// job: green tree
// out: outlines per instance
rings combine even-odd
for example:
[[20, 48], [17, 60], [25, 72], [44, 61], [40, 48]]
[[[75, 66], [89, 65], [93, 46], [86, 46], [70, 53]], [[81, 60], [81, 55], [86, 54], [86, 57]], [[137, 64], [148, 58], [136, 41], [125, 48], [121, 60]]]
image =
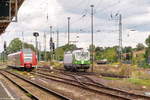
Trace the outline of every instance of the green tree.
[[103, 52], [104, 51], [103, 47], [96, 47], [95, 50], [95, 52]]
[[56, 49], [55, 52], [57, 60], [63, 60], [64, 55], [64, 51], [63, 48], [60, 47]]
[[98, 60], [104, 59], [103, 54], [103, 52], [97, 51], [95, 54], [95, 59]]
[[76, 49], [77, 48], [76, 45], [72, 44], [67, 44], [61, 47], [61, 49], [62, 47], [64, 51], [71, 51]]
[[97, 60], [99, 60], [103, 59], [103, 55], [104, 49], [103, 47], [96, 47], [95, 50], [95, 59]]
[[[16, 52], [21, 50], [22, 48], [22, 44], [23, 44], [21, 40], [18, 38], [16, 38], [12, 40], [7, 48], [7, 52], [8, 54]], [[29, 48], [33, 50], [34, 52], [35, 50], [35, 49], [33, 45], [32, 44], [24, 43], [24, 48]]]
[[147, 63], [149, 63], [150, 55], [150, 34], [147, 39], [146, 38], [145, 42], [147, 46], [144, 57], [145, 57], [146, 64]]
[[128, 53], [132, 52], [132, 47], [128, 46], [130, 47], [124, 47], [122, 50], [123, 53]]
[[98, 60], [106, 59], [110, 62], [116, 62], [117, 60], [117, 47], [116, 46], [114, 47], [105, 47], [107, 48], [96, 47], [95, 52], [95, 59]]
[[34, 51], [35, 51], [35, 49], [33, 45], [32, 44], [24, 43], [24, 48], [29, 48]]
[[150, 34], [147, 39], [146, 38], [145, 42], [149, 49], [150, 47]]
[[115, 47], [109, 48], [111, 47], [107, 48], [106, 48], [103, 54], [105, 54], [102, 56], [110, 62], [116, 62], [117, 60], [117, 51]]
[[18, 38], [14, 38], [16, 39], [12, 40], [7, 48], [7, 52], [9, 53], [13, 53], [21, 50], [22, 48], [22, 43], [20, 39]]
[[[55, 49], [55, 59], [59, 60], [63, 60], [64, 54], [64, 52], [71, 51], [75, 50], [77, 48], [76, 45], [72, 44], [67, 44], [65, 45]], [[52, 52], [51, 51], [48, 55], [48, 59], [51, 59]]]

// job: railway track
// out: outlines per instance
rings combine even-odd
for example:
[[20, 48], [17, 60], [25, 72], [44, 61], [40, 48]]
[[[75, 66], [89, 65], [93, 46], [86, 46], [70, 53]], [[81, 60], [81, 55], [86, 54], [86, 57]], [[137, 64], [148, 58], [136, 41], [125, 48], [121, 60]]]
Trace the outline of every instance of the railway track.
[[33, 100], [72, 100], [72, 99], [65, 96], [49, 89], [43, 86], [41, 86], [41, 85], [30, 80], [15, 73], [9, 71], [3, 70], [4, 71], [0, 71], [1, 74], [10, 81], [16, 85], [31, 96]]
[[[145, 100], [149, 100], [150, 98], [150, 97], [143, 95], [139, 94], [131, 93], [130, 92], [118, 89], [109, 87], [104, 85], [105, 84], [98, 83], [93, 80], [90, 78], [86, 76], [81, 74], [82, 75], [78, 75], [77, 73], [72, 74], [68, 73], [65, 73], [61, 72], [61, 74], [65, 74], [64, 75], [72, 77], [72, 79], [65, 78], [58, 76], [49, 74], [46, 72], [43, 73], [41, 70], [41, 72], [37, 71], [36, 74], [42, 77], [53, 80], [61, 82], [68, 84], [69, 84], [80, 87], [81, 88], [83, 88], [87, 90], [92, 91], [99, 94], [99, 93], [103, 94], [117, 98], [129, 100], [134, 100], [132, 99], [136, 100], [140, 98], [140, 99]], [[31, 73], [34, 74], [36, 73]]]
[[[99, 76], [100, 75], [105, 77], [109, 77], [120, 78], [130, 78], [130, 76], [125, 76], [112, 74], [106, 73], [102, 73], [88, 72], [77, 72], [75, 73], [82, 74], [89, 74], [87, 75], [91, 74], [89, 75], [95, 75]], [[42, 68], [44, 67], [40, 67], [36, 69], [38, 70], [47, 71], [48, 72], [52, 71], [63, 72], [69, 72], [64, 70], [65, 69], [51, 69], [48, 67], [46, 67]]]

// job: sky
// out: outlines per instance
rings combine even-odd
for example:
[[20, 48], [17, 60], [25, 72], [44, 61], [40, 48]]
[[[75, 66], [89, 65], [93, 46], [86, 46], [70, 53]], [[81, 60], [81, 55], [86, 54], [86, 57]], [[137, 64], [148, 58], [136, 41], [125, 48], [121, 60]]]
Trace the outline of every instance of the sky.
[[[9, 44], [11, 40], [18, 37], [25, 42], [35, 44], [35, 39], [33, 36], [33, 32], [39, 32], [40, 36], [39, 35], [38, 40], [41, 45], [41, 49], [44, 50], [44, 34], [46, 34], [46, 49], [49, 50], [50, 25], [53, 27], [54, 34], [53, 35], [54, 41], [56, 44], [56, 32], [58, 29], [60, 34], [59, 39], [59, 47], [67, 43], [67, 17], [71, 17], [70, 24], [70, 40], [79, 47], [87, 48], [91, 43], [91, 9], [90, 5], [94, 5], [94, 45], [104, 47], [119, 45], [119, 34], [118, 27], [119, 19], [118, 15], [121, 14], [122, 16], [122, 22], [123, 28], [122, 30], [123, 46], [130, 46], [135, 47], [139, 43], [144, 43], [146, 38], [150, 35], [149, 31], [150, 21], [150, 0], [26, 0], [21, 7], [18, 12], [18, 22], [12, 22], [7, 28], [4, 34], [0, 35], [0, 43], [3, 44], [4, 41], [7, 41], [7, 44]], [[3, 46], [4, 45], [0, 45], [0, 51], [3, 51]], [[23, 37], [22, 35], [23, 32]], [[24, 40], [23, 38], [24, 35]]]

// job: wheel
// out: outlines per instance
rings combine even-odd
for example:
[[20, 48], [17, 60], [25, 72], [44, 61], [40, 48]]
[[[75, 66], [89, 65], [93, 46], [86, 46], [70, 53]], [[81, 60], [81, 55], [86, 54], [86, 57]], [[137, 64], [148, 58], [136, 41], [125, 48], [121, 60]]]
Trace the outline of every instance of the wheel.
[[25, 68], [24, 67], [20, 67], [19, 70], [21, 71], [25, 71]]
[[77, 70], [76, 66], [72, 66], [71, 69], [72, 72], [76, 72]]
[[67, 72], [69, 70], [67, 66], [64, 66], [64, 68]]

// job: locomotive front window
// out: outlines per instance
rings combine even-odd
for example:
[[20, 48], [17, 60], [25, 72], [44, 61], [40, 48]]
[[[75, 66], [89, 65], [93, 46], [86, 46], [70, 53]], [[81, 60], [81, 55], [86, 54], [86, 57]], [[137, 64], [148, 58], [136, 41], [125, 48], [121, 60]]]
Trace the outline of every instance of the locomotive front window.
[[31, 62], [32, 60], [32, 54], [24, 54], [24, 61], [27, 62]]
[[32, 57], [32, 54], [24, 54], [25, 57]]
[[88, 57], [88, 53], [86, 52], [82, 52], [81, 54], [82, 58], [87, 58]]
[[32, 61], [32, 57], [24, 57], [24, 61], [27, 62], [31, 62]]
[[89, 53], [87, 52], [76, 52], [75, 56], [77, 60], [88, 60], [89, 58]]

